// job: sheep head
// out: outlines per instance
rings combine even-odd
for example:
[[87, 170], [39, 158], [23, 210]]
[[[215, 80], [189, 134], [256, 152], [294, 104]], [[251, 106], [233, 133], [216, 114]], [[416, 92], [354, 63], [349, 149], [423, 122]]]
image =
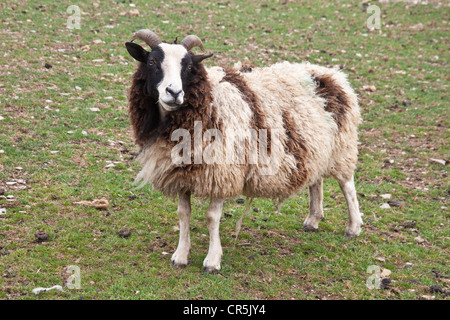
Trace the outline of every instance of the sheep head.
[[[149, 96], [158, 101], [159, 105], [166, 111], [174, 111], [179, 109], [183, 104], [186, 85], [190, 77], [194, 76], [199, 65], [203, 60], [212, 56], [212, 54], [206, 55], [195, 55], [190, 51], [197, 46], [204, 51], [203, 43], [197, 35], [188, 35], [178, 44], [163, 43], [155, 33], [147, 29], [142, 29], [134, 34], [131, 41], [125, 43], [127, 49], [130, 55], [136, 60], [145, 65], [146, 81], [143, 94]], [[150, 52], [132, 41], [136, 39], [142, 40], [152, 48]]]

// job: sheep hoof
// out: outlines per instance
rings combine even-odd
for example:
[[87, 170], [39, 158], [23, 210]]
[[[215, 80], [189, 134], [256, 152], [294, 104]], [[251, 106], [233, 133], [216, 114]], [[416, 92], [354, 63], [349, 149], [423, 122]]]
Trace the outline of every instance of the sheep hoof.
[[170, 263], [171, 266], [175, 268], [185, 268], [187, 265], [187, 263], [178, 263], [173, 260], [171, 260]]
[[217, 274], [220, 268], [218, 270], [216, 267], [210, 266], [203, 266], [202, 268], [205, 274]]
[[318, 228], [316, 228], [312, 226], [308, 225], [304, 225], [303, 228], [304, 231], [307, 232], [318, 232]]
[[355, 231], [348, 228], [347, 228], [345, 233], [345, 237], [349, 239], [351, 239], [359, 236], [360, 232], [361, 232], [360, 227], [359, 230]]

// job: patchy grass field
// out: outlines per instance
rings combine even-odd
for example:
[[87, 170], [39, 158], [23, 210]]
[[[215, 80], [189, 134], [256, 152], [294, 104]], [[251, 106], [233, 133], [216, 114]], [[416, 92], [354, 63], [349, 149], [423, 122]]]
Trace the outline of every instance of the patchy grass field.
[[[314, 1], [171, 1], [42, 1], [38, 3], [6, 0], [0, 4], [0, 95], [0, 299], [449, 299], [450, 281], [449, 177], [448, 166], [429, 159], [449, 160], [449, 29], [450, 7], [429, 0], [425, 5], [394, 1], [372, 2], [381, 8], [381, 30], [369, 30], [366, 25], [368, 3], [341, 1], [327, 4]], [[261, 67], [281, 60], [302, 61], [343, 68], [359, 96], [364, 121], [360, 128], [360, 159], [356, 179], [365, 226], [359, 238], [350, 240], [343, 237], [348, 216], [344, 199], [335, 181], [327, 180], [324, 185], [325, 220], [317, 233], [302, 232], [302, 223], [308, 212], [307, 192], [300, 193], [283, 204], [283, 215], [277, 215], [270, 200], [258, 199], [245, 219], [237, 242], [232, 235], [244, 206], [231, 199], [226, 202], [221, 228], [224, 256], [220, 275], [206, 275], [200, 270], [208, 245], [205, 211], [207, 204], [196, 198], [193, 203], [191, 264], [183, 270], [173, 269], [168, 262], [178, 242], [176, 202], [148, 188], [135, 189], [132, 182], [140, 166], [132, 160], [137, 150], [132, 141], [127, 112], [127, 90], [136, 65], [123, 46], [135, 30], [151, 28], [167, 42], [194, 32], [201, 37], [208, 51], [215, 54], [206, 64], [225, 65], [248, 59]], [[81, 289], [66, 288], [68, 266], [80, 267]], [[81, 9], [80, 29], [68, 29], [65, 24], [75, 12], [65, 11], [74, 3]], [[369, 289], [366, 282], [373, 283], [369, 266], [379, 267], [384, 278], [379, 289]], [[104, 198], [109, 201], [109, 207], [103, 211], [79, 202]], [[65, 293], [56, 290], [34, 295], [32, 288], [63, 285]], [[131, 231], [129, 238], [118, 234], [123, 228]]]

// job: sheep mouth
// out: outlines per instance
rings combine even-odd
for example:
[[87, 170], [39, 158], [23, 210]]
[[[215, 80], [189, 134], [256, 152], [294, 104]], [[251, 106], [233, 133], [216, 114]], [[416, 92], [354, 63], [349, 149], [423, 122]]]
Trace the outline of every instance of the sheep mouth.
[[160, 100], [160, 105], [167, 111], [174, 111], [178, 110], [181, 106], [182, 105], [175, 102], [170, 103], [166, 102], [164, 102]]

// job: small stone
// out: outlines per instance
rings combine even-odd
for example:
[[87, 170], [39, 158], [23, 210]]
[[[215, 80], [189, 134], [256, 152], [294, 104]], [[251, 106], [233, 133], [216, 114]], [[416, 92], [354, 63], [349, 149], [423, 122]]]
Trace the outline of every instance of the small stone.
[[387, 203], [385, 203], [381, 205], [380, 208], [383, 209], [390, 209], [391, 208], [389, 204]]
[[140, 16], [140, 13], [138, 9], [132, 9], [128, 11], [128, 14], [131, 16], [136, 17]]
[[374, 92], [376, 91], [376, 87], [372, 85], [366, 85], [362, 87], [362, 89], [368, 92]]
[[389, 289], [389, 287], [391, 283], [391, 279], [389, 278], [382, 278], [380, 285], [380, 288], [383, 289]]
[[49, 236], [48, 233], [44, 232], [45, 231], [41, 231], [39, 232], [34, 235], [37, 242], [44, 242], [49, 240]]
[[389, 194], [383, 194], [382, 193], [381, 198], [386, 199], [391, 199], [391, 196], [393, 195]]
[[427, 295], [423, 295], [419, 298], [422, 300], [434, 300], [435, 298], [435, 296]]
[[398, 199], [396, 199], [388, 201], [388, 204], [393, 207], [403, 207], [404, 205], [405, 204]]
[[382, 279], [389, 278], [391, 274], [391, 271], [388, 269], [382, 269], [381, 274], [380, 272], [380, 276]]
[[401, 102], [403, 103], [402, 104], [405, 106], [410, 106], [411, 105], [411, 101], [405, 100]]
[[413, 266], [413, 263], [409, 262], [405, 263], [405, 267], [404, 265], [405, 268], [409, 268]]
[[417, 223], [416, 221], [408, 221], [404, 223], [403, 226], [404, 228], [408, 228], [410, 229], [415, 228], [415, 227]]
[[437, 285], [431, 285], [429, 289], [431, 293], [438, 293], [442, 294], [446, 292], [445, 291], [441, 286]]
[[415, 241], [420, 244], [420, 243], [424, 243], [426, 240], [420, 236], [418, 236], [414, 238]]
[[5, 215], [6, 213], [6, 208], [0, 208], [0, 215]]
[[131, 234], [131, 230], [127, 229], [123, 229], [119, 231], [119, 236], [124, 238], [128, 238]]

